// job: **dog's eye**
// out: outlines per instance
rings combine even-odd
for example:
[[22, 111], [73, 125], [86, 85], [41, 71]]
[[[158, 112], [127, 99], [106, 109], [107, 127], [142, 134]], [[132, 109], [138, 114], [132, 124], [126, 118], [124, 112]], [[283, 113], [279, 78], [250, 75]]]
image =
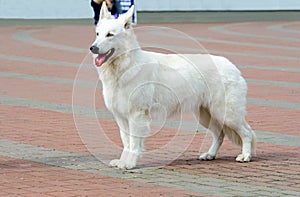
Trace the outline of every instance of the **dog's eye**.
[[109, 32], [106, 36], [107, 37], [113, 37], [115, 35]]
[[97, 31], [96, 35], [99, 36], [99, 33]]

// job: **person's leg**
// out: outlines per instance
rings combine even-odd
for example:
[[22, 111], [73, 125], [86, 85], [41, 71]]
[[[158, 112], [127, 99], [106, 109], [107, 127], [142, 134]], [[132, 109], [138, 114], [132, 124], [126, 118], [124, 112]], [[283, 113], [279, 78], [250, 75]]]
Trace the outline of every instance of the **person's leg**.
[[113, 3], [113, 5], [111, 10], [111, 14], [115, 16], [115, 18], [118, 18], [119, 15], [122, 14], [122, 10], [120, 2], [120, 0], [114, 0]]
[[99, 17], [102, 4], [101, 2], [100, 4], [95, 2], [94, 0], [91, 0], [91, 5], [94, 11], [94, 23], [96, 26], [99, 20]]
[[121, 5], [120, 0], [114, 0], [114, 6], [116, 10], [117, 15], [118, 14], [122, 14], [122, 9]]

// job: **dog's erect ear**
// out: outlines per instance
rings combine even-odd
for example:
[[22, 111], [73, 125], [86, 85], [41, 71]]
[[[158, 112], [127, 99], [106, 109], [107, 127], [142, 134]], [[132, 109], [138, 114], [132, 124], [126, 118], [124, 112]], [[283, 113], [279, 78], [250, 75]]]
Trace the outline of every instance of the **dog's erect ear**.
[[132, 5], [128, 11], [120, 16], [121, 19], [123, 20], [124, 26], [126, 29], [130, 28], [132, 21], [132, 17], [134, 13], [134, 5]]
[[104, 19], [108, 19], [113, 18], [113, 17], [109, 11], [105, 2], [104, 0], [101, 7], [99, 19], [101, 20]]

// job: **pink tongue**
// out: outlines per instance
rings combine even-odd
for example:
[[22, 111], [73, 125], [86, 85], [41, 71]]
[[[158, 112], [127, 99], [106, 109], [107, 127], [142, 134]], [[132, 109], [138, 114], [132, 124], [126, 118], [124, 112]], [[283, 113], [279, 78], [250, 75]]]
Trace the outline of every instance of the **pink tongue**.
[[95, 63], [97, 67], [99, 67], [103, 64], [105, 60], [105, 56], [102, 56], [98, 55], [95, 60]]

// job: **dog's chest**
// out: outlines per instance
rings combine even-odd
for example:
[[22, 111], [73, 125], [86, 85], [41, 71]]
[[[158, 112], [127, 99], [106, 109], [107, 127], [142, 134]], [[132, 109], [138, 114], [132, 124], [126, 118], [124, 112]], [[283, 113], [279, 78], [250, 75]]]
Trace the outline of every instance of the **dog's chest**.
[[123, 114], [127, 113], [128, 111], [128, 103], [129, 97], [127, 92], [130, 92], [125, 90], [127, 89], [119, 90], [118, 88], [114, 87], [105, 87], [104, 85], [103, 90], [103, 95], [105, 104], [108, 110], [112, 112], [112, 113], [117, 112]]

